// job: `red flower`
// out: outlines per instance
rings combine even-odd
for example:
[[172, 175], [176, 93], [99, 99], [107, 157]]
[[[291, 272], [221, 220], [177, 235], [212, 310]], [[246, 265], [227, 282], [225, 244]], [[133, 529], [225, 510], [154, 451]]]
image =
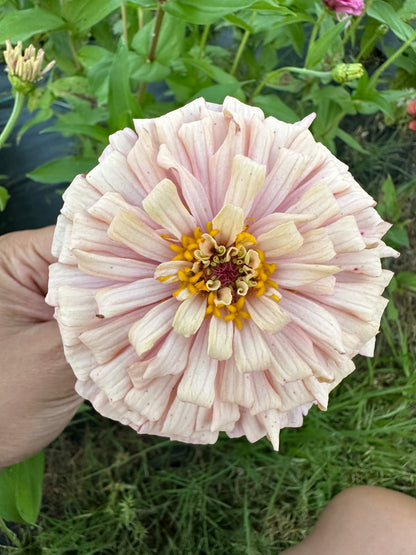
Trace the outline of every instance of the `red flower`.
[[[416, 104], [416, 100], [414, 100], [408, 105], [407, 110], [408, 114], [416, 118]], [[409, 124], [409, 129], [416, 131], [416, 119], [413, 119]]]

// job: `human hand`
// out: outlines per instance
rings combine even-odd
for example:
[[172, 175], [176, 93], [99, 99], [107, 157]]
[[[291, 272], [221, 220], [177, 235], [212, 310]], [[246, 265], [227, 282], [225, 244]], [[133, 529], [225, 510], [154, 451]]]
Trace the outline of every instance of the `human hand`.
[[0, 236], [0, 469], [25, 459], [40, 450], [57, 437], [72, 417], [83, 400], [74, 391], [75, 378], [65, 359], [57, 323], [53, 318], [53, 309], [46, 304], [44, 299], [48, 282], [48, 266], [55, 260], [50, 253], [54, 226], [41, 229], [15, 232]]

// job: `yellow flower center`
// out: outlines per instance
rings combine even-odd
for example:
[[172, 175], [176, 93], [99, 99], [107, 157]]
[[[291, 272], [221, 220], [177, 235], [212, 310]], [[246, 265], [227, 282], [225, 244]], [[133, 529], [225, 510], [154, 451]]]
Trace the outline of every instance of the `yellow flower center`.
[[[267, 264], [263, 251], [255, 247], [257, 242], [254, 236], [246, 231], [238, 233], [233, 244], [227, 246], [217, 243], [215, 238], [219, 231], [213, 228], [212, 223], [208, 221], [205, 234], [198, 227], [193, 231], [193, 236], [183, 235], [181, 239], [182, 245], [173, 243], [168, 246], [176, 253], [172, 260], [188, 262], [190, 266], [185, 266], [177, 271], [176, 279], [179, 283], [179, 287], [172, 295], [176, 297], [183, 294], [187, 290], [188, 296], [200, 293], [207, 295], [206, 316], [212, 315], [219, 318], [223, 317], [227, 321], [234, 321], [239, 330], [242, 326], [242, 319], [249, 319], [250, 315], [247, 311], [243, 310], [245, 299], [248, 293], [260, 296], [271, 288], [277, 291], [278, 285], [270, 277], [276, 269], [276, 264]], [[270, 296], [277, 302], [281, 299], [274, 293]], [[168, 277], [158, 277], [160, 281], [165, 281]]]

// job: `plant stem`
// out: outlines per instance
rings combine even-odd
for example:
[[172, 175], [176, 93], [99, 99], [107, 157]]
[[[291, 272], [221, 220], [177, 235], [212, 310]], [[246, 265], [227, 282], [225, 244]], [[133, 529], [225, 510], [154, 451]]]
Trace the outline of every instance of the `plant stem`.
[[315, 23], [312, 30], [308, 46], [308, 49], [307, 51], [308, 53], [315, 40], [321, 24], [325, 16], [325, 11], [322, 11], [322, 12]]
[[17, 547], [21, 547], [21, 544], [19, 540], [12, 530], [9, 529], [6, 524], [4, 520], [0, 517], [0, 529], [7, 537], [12, 543], [13, 545]]
[[416, 30], [410, 37], [405, 41], [399, 49], [395, 51], [393, 55], [388, 58], [374, 73], [371, 77], [369, 83], [370, 86], [375, 86], [376, 83], [379, 77], [385, 70], [388, 66], [392, 64], [397, 57], [401, 55], [401, 54], [416, 38]]
[[287, 67], [280, 68], [268, 74], [261, 82], [254, 91], [250, 98], [250, 100], [259, 94], [263, 88], [270, 80], [279, 75], [279, 73], [290, 72], [298, 73], [308, 75], [315, 77], [324, 78], [331, 78], [331, 71], [320, 71], [312, 70], [305, 68], [301, 68], [289, 66]]
[[12, 130], [16, 124], [22, 112], [25, 102], [25, 95], [22, 93], [16, 91], [15, 94], [14, 105], [12, 111], [8, 120], [3, 130], [0, 135], [0, 149], [3, 147], [6, 141]]
[[123, 29], [123, 36], [126, 44], [128, 47], [128, 38], [127, 21], [126, 8], [124, 0], [121, 0], [121, 6], [120, 4]]
[[347, 29], [347, 31], [343, 39], [342, 44], [345, 45], [350, 38], [355, 36], [355, 32], [364, 16], [366, 15], [366, 13], [371, 6], [374, 0], [367, 0], [367, 2], [365, 8], [359, 16], [355, 18], [351, 24]]
[[210, 26], [209, 24], [204, 26], [204, 29], [201, 37], [200, 44], [199, 52], [198, 56], [199, 60], [201, 58], [205, 48], [207, 39], [209, 34]]
[[[233, 75], [235, 74], [241, 57], [247, 42], [250, 36], [251, 32], [247, 29], [246, 29], [243, 36], [238, 49], [231, 69], [230, 74]], [[256, 12], [254, 11], [250, 19], [249, 25], [252, 25], [251, 24], [256, 16]]]
[[[152, 39], [147, 58], [146, 63], [151, 63], [155, 60], [156, 56], [156, 51], [161, 29], [163, 18], [165, 13], [162, 8], [162, 7], [166, 0], [159, 0], [157, 9], [156, 13], [155, 22], [154, 28], [152, 34]], [[137, 96], [137, 100], [140, 105], [143, 102], [144, 96], [146, 90], [147, 82], [143, 81], [140, 85]]]

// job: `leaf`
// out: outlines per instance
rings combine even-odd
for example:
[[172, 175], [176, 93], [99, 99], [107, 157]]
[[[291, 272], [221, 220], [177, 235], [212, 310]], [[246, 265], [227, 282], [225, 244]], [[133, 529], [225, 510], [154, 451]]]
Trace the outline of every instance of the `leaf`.
[[416, 273], [404, 271], [400, 272], [395, 276], [397, 285], [400, 290], [408, 290], [416, 294]]
[[231, 83], [214, 85], [206, 88], [202, 89], [190, 99], [190, 101], [200, 97], [203, 97], [206, 101], [215, 103], [222, 104], [226, 96], [233, 96], [243, 102], [245, 101], [245, 97], [241, 90], [241, 84], [237, 82], [235, 83]]
[[[184, 50], [185, 36], [185, 24], [182, 20], [165, 13], [162, 23], [161, 29], [158, 40], [155, 56], [155, 60], [161, 64], [167, 66], [170, 62], [179, 58]], [[136, 52], [144, 57], [144, 61], [148, 60], [147, 59], [152, 39], [152, 35], [155, 23], [154, 18], [137, 32], [133, 38], [131, 45]]]
[[338, 127], [336, 132], [336, 136], [352, 148], [363, 154], [368, 154], [368, 151], [364, 149], [354, 137], [348, 133]]
[[39, 33], [43, 33], [57, 29], [65, 26], [64, 20], [57, 16], [41, 8], [36, 7], [24, 10], [18, 10], [6, 13], [0, 20], [0, 43], [3, 43], [7, 39], [14, 43], [20, 40], [24, 41]]
[[217, 21], [221, 18], [227, 15], [242, 9], [247, 8], [254, 4], [253, 0], [205, 0], [202, 2], [199, 0], [171, 0], [165, 5], [164, 10], [169, 13], [187, 22], [205, 25], [213, 23]]
[[112, 12], [120, 7], [120, 0], [89, 0], [85, 2], [73, 0], [65, 3], [66, 9], [65, 14], [77, 32], [82, 32], [89, 29], [103, 19]]
[[403, 22], [394, 8], [390, 5], [382, 0], [375, 0], [372, 5], [368, 8], [367, 13], [369, 16], [383, 23], [396, 34], [397, 37], [404, 41], [408, 39], [414, 32], [413, 28], [409, 25]]
[[5, 208], [8, 200], [9, 200], [10, 196], [6, 188], [2, 186], [0, 186], [0, 211], [4, 211]]
[[403, 224], [394, 224], [392, 228], [388, 231], [384, 239], [387, 244], [398, 250], [403, 247], [409, 247], [409, 240], [407, 232]]
[[79, 156], [69, 156], [55, 159], [44, 164], [27, 174], [27, 177], [37, 182], [53, 184], [58, 183], [70, 183], [76, 175], [88, 172], [90, 170], [97, 164], [97, 159], [90, 157], [87, 158]]
[[109, 125], [110, 131], [116, 131], [124, 127], [131, 125], [133, 117], [140, 116], [140, 109], [131, 91], [129, 70], [128, 49], [124, 42], [120, 40], [117, 51], [114, 57], [109, 74], [109, 90], [108, 97], [109, 119]]
[[341, 21], [324, 34], [310, 46], [306, 59], [305, 64], [305, 68], [311, 68], [315, 66], [324, 59], [325, 55], [327, 54], [336, 38], [339, 36], [344, 29], [347, 23], [347, 20]]
[[42, 495], [42, 486], [44, 467], [44, 455], [43, 451], [30, 458], [15, 465], [6, 468], [0, 472], [0, 517], [6, 520], [28, 524], [35, 524], [40, 510]]
[[263, 110], [266, 116], [272, 116], [282, 120], [289, 123], [294, 123], [300, 119], [298, 115], [274, 93], [269, 95], [260, 95], [253, 98], [253, 105], [257, 106]]
[[384, 213], [384, 217], [388, 220], [392, 222], [397, 222], [401, 215], [401, 209], [397, 197], [396, 189], [392, 180], [391, 176], [388, 176], [382, 186], [383, 197]]

